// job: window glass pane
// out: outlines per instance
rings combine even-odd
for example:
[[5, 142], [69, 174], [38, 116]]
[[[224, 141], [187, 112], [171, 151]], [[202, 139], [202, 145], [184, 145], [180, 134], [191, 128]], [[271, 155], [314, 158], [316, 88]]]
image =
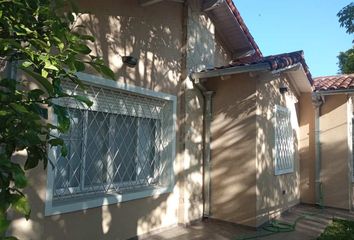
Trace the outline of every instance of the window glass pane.
[[62, 157], [60, 152], [60, 148], [57, 148], [56, 156], [60, 156], [58, 160], [56, 165], [55, 178], [55, 189], [59, 191], [62, 189], [68, 191], [70, 190], [66, 188], [70, 188], [79, 187], [80, 183], [80, 176], [82, 153], [83, 127], [83, 116], [81, 111], [73, 109], [68, 109], [71, 125], [70, 129], [67, 133], [60, 136], [64, 141], [68, 149], [68, 153], [66, 157]]
[[109, 137], [108, 133], [109, 127], [110, 114], [100, 112], [88, 111], [86, 133], [87, 131], [87, 141], [85, 147], [86, 151], [85, 166], [84, 173], [85, 171], [85, 187], [103, 187], [103, 184], [107, 182], [107, 167], [108, 161]]
[[138, 177], [137, 177], [140, 182], [144, 184], [148, 184], [152, 180], [153, 174], [154, 165], [155, 149], [155, 136], [156, 132], [155, 125], [156, 120], [143, 118], [140, 118], [139, 121], [138, 133], [139, 139], [139, 143], [137, 147], [137, 173]]
[[129, 185], [129, 182], [136, 180], [136, 148], [138, 135], [137, 134], [137, 118], [129, 116], [121, 115], [115, 115], [113, 123], [113, 134], [114, 132], [113, 141], [111, 155], [112, 155], [114, 175], [114, 183], [119, 184], [125, 182]]

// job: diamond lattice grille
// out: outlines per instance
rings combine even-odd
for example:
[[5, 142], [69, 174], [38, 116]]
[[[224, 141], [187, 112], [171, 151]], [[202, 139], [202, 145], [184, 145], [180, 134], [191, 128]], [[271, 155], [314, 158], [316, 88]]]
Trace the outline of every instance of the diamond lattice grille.
[[290, 115], [290, 111], [285, 108], [277, 106], [276, 111], [275, 139], [275, 170], [276, 174], [280, 174], [294, 171], [293, 170], [294, 155], [293, 144], [293, 136]]
[[64, 157], [60, 156], [60, 149], [56, 149], [53, 194], [54, 199], [59, 199], [90, 194], [132, 191], [145, 188], [152, 188], [157, 186], [168, 185], [168, 169], [170, 168], [168, 158], [171, 152], [173, 114], [172, 103], [166, 100], [160, 99], [119, 90], [93, 86], [86, 86], [85, 92], [71, 83], [63, 83], [64, 87], [69, 94], [86, 94], [94, 104], [89, 109], [72, 98], [61, 99], [55, 103], [67, 107], [69, 113], [71, 124], [69, 132], [61, 135], [68, 148], [68, 155]]

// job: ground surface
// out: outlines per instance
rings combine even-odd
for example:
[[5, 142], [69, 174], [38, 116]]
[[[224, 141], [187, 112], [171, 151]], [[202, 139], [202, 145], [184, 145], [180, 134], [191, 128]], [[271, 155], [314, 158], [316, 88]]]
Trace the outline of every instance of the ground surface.
[[256, 231], [246, 227], [224, 222], [213, 220], [209, 220], [196, 223], [188, 227], [175, 227], [159, 233], [141, 238], [145, 240], [163, 240], [167, 239], [174, 240], [182, 240], [186, 239], [197, 240], [223, 240], [230, 239], [235, 240], [240, 239], [249, 239], [278, 240], [282, 239], [293, 240], [312, 240], [317, 238], [332, 221], [333, 218], [340, 219], [354, 220], [354, 213], [350, 213], [349, 211], [327, 208], [322, 210], [306, 205], [298, 205], [282, 215], [279, 220], [283, 222], [292, 223], [299, 219], [295, 227], [295, 231], [275, 234], [264, 237], [256, 237], [258, 236], [269, 233], [261, 229]]

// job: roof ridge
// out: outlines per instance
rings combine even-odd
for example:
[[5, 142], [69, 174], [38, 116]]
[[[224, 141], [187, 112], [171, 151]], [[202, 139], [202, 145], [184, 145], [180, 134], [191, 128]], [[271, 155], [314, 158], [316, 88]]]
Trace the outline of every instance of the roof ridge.
[[314, 80], [322, 78], [328, 78], [339, 77], [343, 76], [341, 77], [348, 76], [354, 76], [354, 73], [349, 73], [351, 74], [340, 74], [332, 75], [322, 76], [314, 77]]

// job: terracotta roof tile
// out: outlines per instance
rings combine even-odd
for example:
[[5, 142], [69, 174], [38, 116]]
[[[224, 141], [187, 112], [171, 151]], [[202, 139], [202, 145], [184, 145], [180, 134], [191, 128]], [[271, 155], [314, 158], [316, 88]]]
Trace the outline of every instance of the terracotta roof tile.
[[262, 53], [260, 49], [255, 41], [248, 28], [244, 22], [239, 12], [234, 4], [232, 0], [226, 0], [226, 1], [234, 15], [242, 30], [251, 44], [255, 51], [255, 57], [259, 59], [263, 57]]
[[342, 75], [318, 77], [314, 79], [314, 91], [323, 91], [332, 90], [347, 89], [354, 88], [354, 74], [342, 74]]
[[303, 51], [295, 51], [297, 52], [286, 53], [277, 55], [273, 55], [265, 57], [259, 58], [261, 59], [256, 60], [253, 58], [244, 58], [235, 60], [230, 64], [225, 66], [217, 67], [209, 69], [204, 70], [203, 72], [229, 68], [239, 66], [246, 66], [253, 65], [261, 63], [268, 63], [271, 71], [282, 69], [300, 62], [301, 66], [302, 65], [308, 79], [311, 84], [313, 83], [312, 77], [308, 67], [305, 61]]

